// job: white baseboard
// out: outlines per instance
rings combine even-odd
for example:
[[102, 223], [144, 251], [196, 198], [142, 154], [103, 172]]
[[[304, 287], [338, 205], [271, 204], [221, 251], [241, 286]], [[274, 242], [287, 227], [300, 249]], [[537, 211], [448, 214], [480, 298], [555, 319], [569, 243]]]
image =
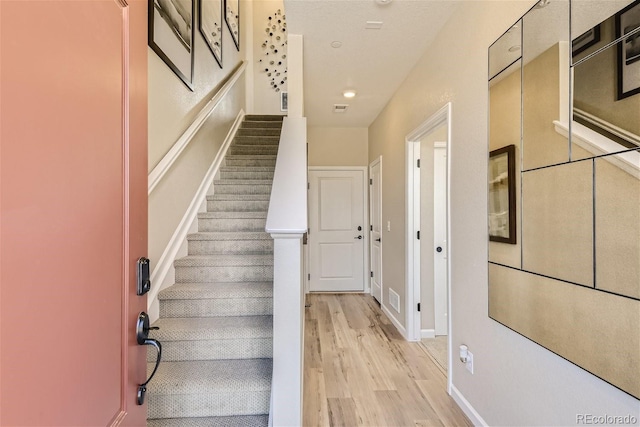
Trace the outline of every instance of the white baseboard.
[[390, 319], [392, 323], [400, 333], [405, 339], [406, 340], [408, 340], [406, 330], [391, 312], [385, 305], [381, 304], [381, 308], [385, 315]]
[[451, 396], [456, 402], [467, 416], [473, 424], [475, 426], [489, 427], [488, 425], [475, 409], [472, 406], [455, 386], [451, 385]]
[[174, 284], [175, 278], [174, 259], [187, 255], [187, 244], [186, 240], [188, 233], [197, 231], [197, 214], [206, 208], [206, 197], [231, 143], [246, 113], [241, 109], [236, 118], [211, 165], [204, 177], [183, 217], [178, 225], [156, 265], [152, 267], [151, 278], [152, 288], [148, 296], [148, 312], [151, 323], [159, 318], [159, 303], [157, 297], [160, 291]]
[[435, 329], [422, 329], [421, 332], [421, 338], [435, 338]]

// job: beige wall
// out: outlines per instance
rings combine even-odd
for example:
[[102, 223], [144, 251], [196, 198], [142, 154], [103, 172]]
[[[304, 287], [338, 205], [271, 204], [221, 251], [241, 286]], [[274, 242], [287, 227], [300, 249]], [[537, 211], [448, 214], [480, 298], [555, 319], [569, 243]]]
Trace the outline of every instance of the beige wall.
[[[266, 41], [272, 39], [266, 34], [265, 29], [269, 21], [267, 17], [272, 16], [279, 9], [284, 12], [284, 5], [282, 0], [261, 0], [257, 1], [253, 1], [253, 50], [255, 58], [250, 65], [253, 69], [254, 77], [254, 108], [253, 113], [258, 114], [273, 114], [282, 115], [287, 113], [280, 110], [280, 93], [273, 90], [270, 84], [271, 78], [266, 76], [264, 62], [272, 60], [272, 55], [265, 56], [263, 53], [269, 51], [262, 48], [262, 44]], [[288, 86], [286, 81], [282, 89], [286, 91]], [[287, 59], [279, 59], [286, 65]], [[284, 39], [286, 39], [287, 33], [283, 33]], [[283, 53], [280, 48], [278, 54]], [[259, 62], [261, 58], [263, 62]]]
[[309, 166], [368, 166], [368, 128], [339, 128], [317, 127], [309, 127], [307, 135], [308, 147], [308, 162]]
[[[577, 413], [604, 414], [637, 414], [639, 401], [494, 321], [488, 317], [487, 182], [487, 125], [488, 121], [487, 48], [531, 6], [531, 2], [513, 1], [476, 1], [463, 3], [369, 129], [369, 160], [384, 155], [383, 196], [383, 222], [391, 221], [391, 232], [383, 232], [384, 249], [383, 270], [385, 287], [391, 287], [400, 295], [403, 308], [405, 303], [405, 136], [448, 101], [452, 101], [451, 188], [451, 265], [453, 349], [464, 342], [474, 354], [475, 374], [470, 374], [456, 358], [449, 371], [454, 385], [489, 425], [575, 425]], [[406, 313], [402, 312], [396, 317], [404, 326]], [[460, 28], [474, 36], [460, 38]]]
[[[199, 31], [199, 25], [196, 18], [195, 33], [194, 91], [190, 91], [153, 50], [148, 49], [149, 134], [148, 167], [150, 171], [155, 167], [193, 121], [196, 116], [244, 58], [244, 47], [238, 53], [225, 24], [223, 28], [223, 70], [217, 64]], [[226, 98], [218, 105], [209, 118], [149, 197], [149, 257], [153, 269], [180, 221], [239, 111], [245, 107], [245, 78], [240, 78]], [[241, 16], [247, 5], [241, 1]]]

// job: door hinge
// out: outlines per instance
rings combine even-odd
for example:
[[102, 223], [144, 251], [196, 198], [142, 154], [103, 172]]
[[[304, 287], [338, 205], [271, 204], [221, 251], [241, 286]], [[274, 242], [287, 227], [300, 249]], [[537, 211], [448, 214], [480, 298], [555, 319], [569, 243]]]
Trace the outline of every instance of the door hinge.
[[373, 231], [373, 227], [374, 226], [370, 225], [370, 231]]
[[417, 167], [420, 168], [420, 159], [417, 159]]
[[310, 184], [308, 181], [308, 186], [307, 187], [309, 191], [310, 188]]
[[373, 183], [373, 181], [371, 178], [369, 181], [370, 185], [374, 184]]
[[308, 274], [308, 280], [310, 280], [310, 274]]
[[417, 303], [417, 311], [420, 312], [421, 310], [421, 304], [419, 303]]
[[373, 278], [374, 276], [373, 271], [370, 272], [370, 277]]
[[417, 239], [420, 240], [420, 231], [417, 231]]

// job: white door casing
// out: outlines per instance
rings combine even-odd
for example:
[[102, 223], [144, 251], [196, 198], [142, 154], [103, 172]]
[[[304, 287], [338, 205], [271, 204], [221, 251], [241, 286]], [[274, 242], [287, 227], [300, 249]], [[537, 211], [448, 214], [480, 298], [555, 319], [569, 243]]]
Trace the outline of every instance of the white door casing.
[[371, 271], [370, 278], [371, 294], [378, 302], [382, 304], [382, 244], [381, 240], [382, 234], [382, 188], [381, 184], [382, 162], [381, 156], [369, 165], [369, 175], [370, 181], [369, 190], [370, 210], [369, 208], [370, 228], [370, 259]]
[[447, 319], [448, 315], [447, 274], [447, 253], [446, 248], [447, 240], [447, 186], [446, 188], [447, 168], [446, 142], [436, 142], [434, 148], [434, 168], [433, 170], [434, 180], [433, 208], [434, 212], [434, 240], [433, 244], [434, 250], [434, 304], [435, 326], [435, 335], [448, 335], [448, 324]]
[[366, 190], [364, 186], [366, 168], [309, 168], [309, 205], [310, 227], [309, 236], [310, 288], [311, 292], [363, 292], [365, 288], [364, 274], [365, 268], [365, 249], [368, 238], [365, 205]]

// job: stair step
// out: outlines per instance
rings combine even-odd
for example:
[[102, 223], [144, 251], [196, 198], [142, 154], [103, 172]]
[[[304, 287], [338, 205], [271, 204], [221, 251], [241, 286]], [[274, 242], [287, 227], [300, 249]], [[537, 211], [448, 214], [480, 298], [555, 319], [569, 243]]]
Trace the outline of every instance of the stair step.
[[273, 287], [271, 282], [203, 283], [179, 283], [163, 290], [159, 293], [160, 313], [160, 318], [186, 318], [216, 316], [254, 316], [273, 315]]
[[238, 135], [234, 137], [232, 147], [237, 144], [242, 145], [257, 145], [255, 146], [264, 145], [278, 145], [280, 140], [280, 136], [274, 135], [260, 135], [262, 136], [254, 135]]
[[278, 121], [274, 120], [262, 120], [260, 121], [256, 120], [252, 120], [248, 121], [246, 120], [242, 122], [241, 128], [282, 128], [282, 123], [279, 119]]
[[226, 155], [225, 158], [225, 166], [267, 166], [274, 167], [276, 160], [276, 155]]
[[[273, 240], [269, 234], [265, 232], [201, 232], [187, 235], [188, 245], [188, 255], [198, 255], [222, 253], [233, 254], [273, 254]], [[214, 215], [221, 212], [213, 212]], [[262, 212], [255, 212], [259, 214]]]
[[214, 232], [219, 231], [223, 232], [240, 231], [250, 232], [253, 231], [264, 231], [266, 226], [266, 216], [261, 218], [211, 218], [199, 217], [198, 224], [198, 232]]
[[[267, 211], [269, 206], [269, 200], [249, 200], [229, 199], [219, 198], [217, 199], [213, 199], [207, 202], [207, 211], [212, 212], [231, 212], [229, 211], [238, 212], [240, 211], [245, 212], [250, 212]], [[258, 194], [253, 196], [259, 196]]]
[[269, 415], [254, 415], [252, 416], [237, 416], [215, 417], [179, 418], [149, 419], [147, 423], [147, 427], [268, 427]]
[[280, 136], [282, 130], [278, 128], [266, 128], [262, 129], [248, 128], [238, 128], [236, 135], [241, 136]]
[[284, 116], [280, 115], [257, 115], [252, 114], [248, 115], [245, 115], [244, 119], [245, 123], [247, 121], [278, 121], [282, 122]]
[[[163, 346], [163, 361], [229, 359], [248, 359], [272, 357], [272, 339], [273, 333], [272, 316], [231, 316], [227, 317], [179, 318], [161, 318], [152, 325], [161, 329], [151, 331], [151, 337], [159, 340]], [[154, 351], [148, 351], [148, 361], [154, 361], [156, 356]]]
[[271, 192], [272, 184], [272, 180], [218, 180], [214, 182], [214, 194], [234, 194], [238, 195], [245, 194], [265, 194], [269, 195]]
[[[269, 410], [272, 366], [272, 359], [250, 359], [244, 360], [179, 361], [161, 363], [153, 380], [148, 386], [148, 418], [198, 417], [267, 414]], [[153, 363], [148, 363], [148, 375], [153, 368]]]
[[261, 171], [257, 170], [251, 170], [251, 168], [243, 168], [246, 170], [238, 170], [234, 171], [230, 170], [220, 170], [220, 179], [230, 180], [243, 179], [249, 179], [256, 180], [265, 179], [271, 181], [273, 180], [274, 172], [273, 168], [265, 168], [270, 170]]
[[232, 155], [264, 155], [277, 154], [278, 150], [278, 145], [272, 145], [274, 144], [266, 145], [268, 144], [260, 145], [235, 144], [230, 147], [229, 154]]
[[269, 280], [273, 279], [273, 255], [245, 255], [223, 254], [212, 256], [203, 256], [193, 255], [181, 258], [174, 262], [175, 270], [175, 279], [176, 283], [198, 282], [230, 282], [247, 281], [251, 282]]

